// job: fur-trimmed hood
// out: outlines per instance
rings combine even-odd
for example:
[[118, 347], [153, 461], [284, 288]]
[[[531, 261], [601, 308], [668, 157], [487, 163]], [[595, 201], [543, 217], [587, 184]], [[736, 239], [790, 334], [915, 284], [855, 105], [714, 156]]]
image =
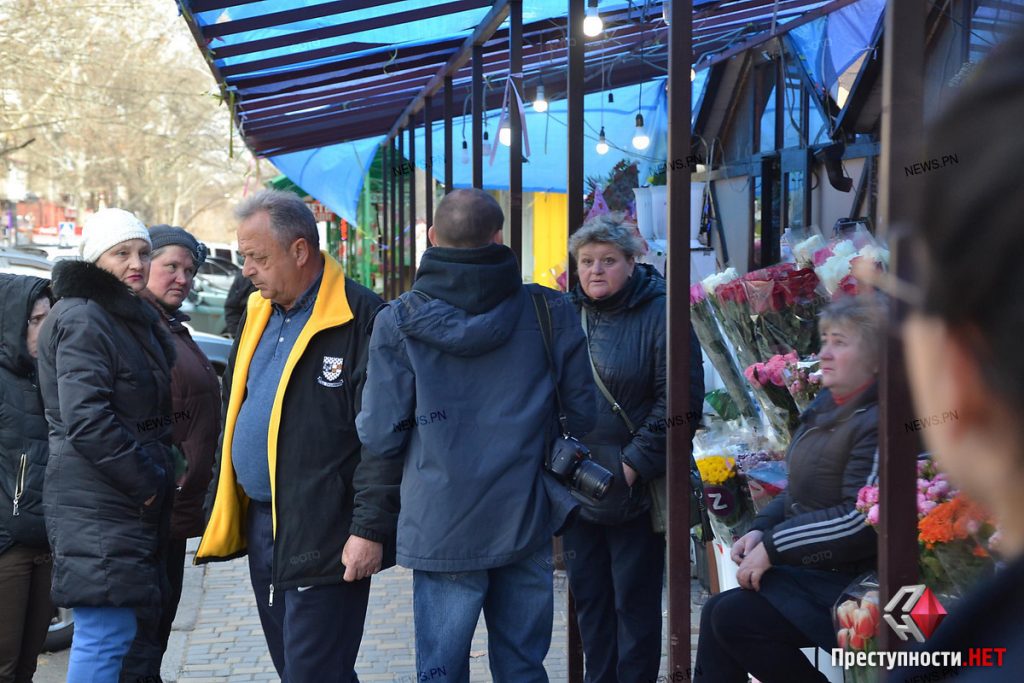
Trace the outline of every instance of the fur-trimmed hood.
[[173, 365], [176, 355], [174, 342], [156, 310], [112, 274], [91, 262], [71, 260], [58, 262], [53, 268], [51, 289], [56, 299], [81, 298], [94, 301], [110, 314], [122, 319], [129, 324], [133, 323], [150, 327], [159, 342], [169, 367]]

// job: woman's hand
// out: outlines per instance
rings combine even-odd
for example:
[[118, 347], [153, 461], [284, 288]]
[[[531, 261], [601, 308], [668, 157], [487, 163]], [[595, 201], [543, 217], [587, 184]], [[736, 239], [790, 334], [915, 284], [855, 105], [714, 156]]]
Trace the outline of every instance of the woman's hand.
[[760, 582], [763, 575], [772, 565], [763, 543], [758, 543], [755, 548], [746, 555], [737, 572], [737, 578], [740, 585], [745, 589], [760, 590]]
[[154, 501], [156, 500], [157, 496], [157, 494], [155, 494], [152, 496], [144, 502], [144, 506], [147, 507], [151, 506]]
[[758, 530], [754, 530], [749, 532], [739, 539], [735, 541], [731, 548], [731, 558], [735, 564], [740, 565], [746, 556], [757, 546], [761, 543], [763, 536], [763, 532]]
[[632, 487], [638, 478], [638, 474], [632, 467], [625, 463], [622, 464], [625, 482], [627, 486]]

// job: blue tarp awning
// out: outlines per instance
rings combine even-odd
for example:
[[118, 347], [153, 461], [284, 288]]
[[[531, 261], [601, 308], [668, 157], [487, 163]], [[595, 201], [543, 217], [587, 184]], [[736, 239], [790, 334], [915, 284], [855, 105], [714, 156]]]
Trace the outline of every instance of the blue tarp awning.
[[[345, 219], [354, 222], [359, 186], [380, 143], [404, 111], [493, 10], [492, 0], [449, 0], [432, 4], [408, 0], [177, 0], [220, 86], [242, 136], [253, 153], [270, 158], [279, 169]], [[664, 76], [668, 66], [667, 33], [660, 1], [638, 4], [627, 0], [601, 0], [604, 33], [586, 42], [587, 169], [597, 173], [625, 156], [659, 164], [664, 158]], [[524, 169], [524, 189], [564, 190], [565, 165], [564, 104], [567, 40], [565, 0], [523, 0], [523, 97], [530, 98], [537, 85], [544, 84], [552, 104], [549, 114], [526, 114], [532, 154]], [[849, 0], [695, 0], [693, 30], [694, 62], [773, 31], [789, 22], [849, 4]], [[485, 106], [492, 111], [498, 106], [508, 72], [508, 19], [482, 45], [484, 71], [492, 89]], [[647, 120], [653, 146], [641, 154], [629, 145], [641, 82], [645, 91], [639, 106]], [[616, 91], [616, 106], [603, 108], [608, 142], [620, 149], [603, 158], [592, 151], [600, 124], [602, 92]], [[507, 186], [507, 160], [502, 147], [483, 175], [489, 187]], [[469, 65], [452, 74], [453, 96], [458, 108], [470, 92]], [[468, 176], [457, 149], [455, 167], [456, 184], [468, 184]], [[706, 71], [699, 68], [695, 88], [695, 104], [705, 88]], [[491, 135], [496, 137], [497, 116], [490, 116]], [[439, 97], [435, 97], [434, 116], [441, 119]]]

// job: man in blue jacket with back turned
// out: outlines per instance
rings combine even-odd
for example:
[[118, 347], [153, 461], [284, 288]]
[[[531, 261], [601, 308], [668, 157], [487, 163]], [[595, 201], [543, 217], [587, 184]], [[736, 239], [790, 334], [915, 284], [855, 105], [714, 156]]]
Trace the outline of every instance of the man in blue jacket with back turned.
[[[429, 237], [435, 246], [425, 252], [412, 290], [382, 308], [374, 321], [362, 407], [356, 425], [368, 458], [404, 459], [398, 534], [398, 564], [414, 569], [414, 609], [418, 671], [444, 672], [446, 683], [468, 682], [470, 644], [482, 609], [488, 624], [490, 669], [496, 681], [547, 682], [543, 661], [550, 645], [553, 611], [551, 537], [565, 525], [576, 503], [546, 470], [544, 462], [558, 430], [554, 386], [531, 292], [543, 292], [551, 313], [553, 362], [570, 432], [579, 437], [593, 426], [594, 388], [582, 329], [573, 309], [559, 292], [524, 283], [513, 252], [501, 244], [502, 212], [495, 200], [480, 190], [454, 190], [439, 203]], [[371, 557], [380, 549], [354, 536], [345, 548], [348, 558]], [[356, 508], [373, 503], [356, 496]]]

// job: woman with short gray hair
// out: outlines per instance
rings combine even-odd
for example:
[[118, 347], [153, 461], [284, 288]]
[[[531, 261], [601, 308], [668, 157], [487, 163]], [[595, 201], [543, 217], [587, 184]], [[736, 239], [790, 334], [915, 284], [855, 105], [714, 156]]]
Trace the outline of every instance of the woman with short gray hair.
[[[597, 425], [584, 439], [596, 462], [615, 473], [615, 479], [601, 502], [577, 496], [582, 505], [579, 521], [564, 534], [565, 557], [586, 659], [586, 679], [592, 683], [653, 681], [658, 675], [661, 651], [661, 599], [664, 569], [665, 537], [652, 523], [649, 483], [664, 476], [666, 469], [667, 396], [666, 331], [666, 280], [652, 265], [636, 262], [644, 246], [631, 225], [624, 223], [622, 214], [610, 214], [588, 221], [569, 240], [569, 249], [578, 266], [579, 283], [570, 294], [582, 318], [599, 393], [595, 394]], [[704, 394], [702, 359], [699, 344], [690, 328], [690, 412], [678, 422], [688, 426], [691, 438], [699, 422]]]

